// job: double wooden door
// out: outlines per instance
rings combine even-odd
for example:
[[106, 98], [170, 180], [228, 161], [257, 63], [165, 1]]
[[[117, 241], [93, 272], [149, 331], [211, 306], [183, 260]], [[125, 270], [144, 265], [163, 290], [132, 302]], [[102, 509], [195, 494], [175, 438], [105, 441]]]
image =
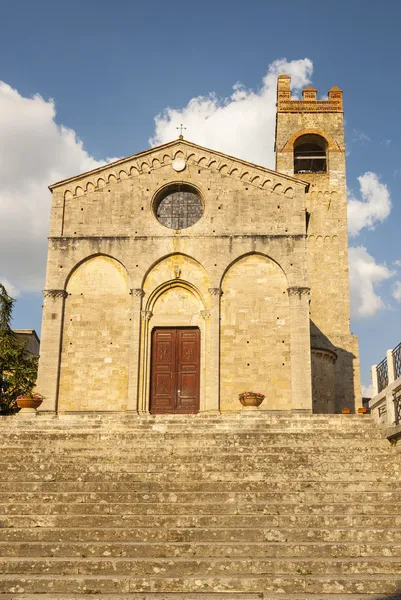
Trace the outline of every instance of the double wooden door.
[[197, 413], [199, 409], [200, 361], [200, 332], [198, 328], [155, 328], [152, 333], [151, 387], [150, 412], [154, 414], [169, 413]]

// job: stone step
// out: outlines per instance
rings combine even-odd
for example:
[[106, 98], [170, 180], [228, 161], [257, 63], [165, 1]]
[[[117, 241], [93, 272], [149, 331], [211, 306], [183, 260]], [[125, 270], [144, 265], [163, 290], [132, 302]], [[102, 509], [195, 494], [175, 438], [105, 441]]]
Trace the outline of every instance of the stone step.
[[[221, 466], [221, 460], [224, 460], [225, 469], [250, 468], [261, 470], [285, 467], [291, 470], [300, 467], [317, 467], [334, 470], [363, 470], [375, 469], [388, 466], [395, 470], [399, 469], [399, 461], [397, 453], [391, 455], [389, 463], [383, 465], [383, 454], [369, 454], [362, 458], [351, 454], [346, 461], [340, 460], [346, 457], [339, 453], [321, 453], [295, 452], [276, 454], [261, 453], [256, 450], [252, 455], [227, 453], [220, 453], [218, 458], [214, 453], [203, 453], [202, 458], [202, 468], [214, 470]], [[99, 454], [83, 455], [79, 453], [69, 453], [68, 457], [59, 455], [35, 452], [28, 460], [25, 453], [18, 455], [12, 453], [8, 454], [10, 462], [0, 462], [0, 470], [21, 471], [28, 471], [33, 468], [50, 470], [61, 467], [74, 472], [78, 470], [84, 461], [87, 461], [92, 470], [104, 470], [115, 468], [134, 471], [142, 468], [155, 469], [164, 465], [173, 468], [184, 468], [193, 469], [199, 466], [199, 454], [181, 454], [176, 453], [168, 455], [141, 455], [137, 453], [126, 454], [119, 456], [114, 453], [109, 455], [103, 460], [99, 459]]]
[[45, 413], [39, 410], [34, 417], [30, 415], [23, 419], [23, 413], [9, 417], [3, 422], [8, 428], [13, 425], [23, 428], [30, 428], [34, 422], [35, 427], [45, 426], [49, 429], [63, 427], [92, 427], [100, 426], [115, 427], [149, 427], [160, 423], [180, 426], [184, 423], [187, 427], [192, 424], [198, 426], [217, 423], [224, 427], [229, 426], [231, 427], [237, 423], [250, 422], [273, 425], [282, 423], [288, 426], [296, 427], [300, 424], [307, 427], [321, 423], [328, 423], [344, 426], [351, 424], [372, 424], [372, 419], [370, 415], [352, 414], [345, 415], [339, 414], [311, 414], [270, 412], [266, 410], [248, 411], [241, 410], [237, 412], [227, 412], [223, 414], [209, 414], [203, 413], [183, 415], [151, 415], [147, 413], [138, 414], [134, 413], [85, 413], [73, 414], [61, 413], [57, 416]]
[[39, 492], [43, 493], [66, 492], [99, 492], [108, 493], [113, 492], [128, 493], [132, 492], [143, 493], [161, 492], [166, 493], [190, 492], [194, 493], [215, 492], [259, 492], [261, 488], [282, 493], [305, 493], [319, 492], [339, 494], [358, 492], [370, 493], [375, 492], [385, 493], [393, 491], [397, 484], [397, 479], [393, 481], [384, 480], [370, 481], [363, 480], [355, 481], [324, 481], [320, 482], [312, 480], [298, 481], [283, 481], [273, 480], [266, 482], [266, 478], [259, 478], [255, 481], [225, 481], [200, 481], [196, 480], [164, 481], [155, 481], [151, 478], [145, 481], [133, 478], [129, 481], [102, 480], [96, 481], [56, 481], [51, 479], [55, 476], [51, 475], [44, 475], [44, 481], [3, 481], [0, 487], [3, 492]]
[[0, 548], [0, 597], [55, 600], [87, 596], [124, 600], [257, 600], [304, 600], [359, 600], [392, 594], [401, 587], [401, 518], [400, 459], [368, 416], [333, 416], [247, 414], [200, 416], [79, 415], [0, 418], [1, 461], [0, 470]]
[[223, 502], [215, 503], [201, 502], [184, 503], [178, 502], [137, 503], [127, 502], [101, 503], [97, 502], [75, 503], [43, 503], [35, 504], [29, 503], [15, 504], [0, 503], [0, 514], [7, 514], [7, 518], [13, 515], [36, 517], [46, 515], [84, 515], [88, 516], [109, 515], [176, 515], [257, 515], [261, 514], [269, 515], [360, 515], [375, 516], [378, 521], [384, 516], [401, 515], [401, 504], [384, 503], [353, 504], [348, 502], [317, 504], [306, 502], [297, 503], [293, 502], [268, 503], [248, 502]]
[[189, 481], [193, 484], [216, 483], [236, 482], [240, 485], [255, 482], [263, 482], [267, 485], [277, 483], [277, 479], [281, 478], [281, 483], [294, 482], [320, 481], [323, 486], [327, 482], [335, 482], [340, 485], [344, 483], [381, 483], [385, 478], [385, 483], [389, 486], [396, 484], [399, 480], [398, 469], [393, 470], [383, 468], [383, 471], [346, 471], [342, 470], [329, 472], [324, 469], [299, 468], [292, 470], [269, 469], [263, 470], [234, 470], [230, 471], [193, 469], [193, 470], [183, 468], [176, 471], [167, 469], [155, 471], [144, 471], [122, 472], [118, 470], [90, 471], [90, 465], [87, 465], [88, 470], [81, 469], [78, 473], [63, 469], [50, 471], [46, 469], [30, 471], [7, 471], [0, 474], [0, 482], [20, 482], [25, 483], [57, 481], [58, 483], [77, 482], [94, 483], [98, 482], [107, 483], [128, 484], [134, 482], [179, 485]]
[[51, 432], [47, 430], [33, 429], [29, 431], [23, 431], [15, 429], [4, 429], [0, 427], [1, 436], [12, 446], [18, 447], [27, 444], [31, 436], [35, 442], [42, 440], [49, 442], [58, 442], [63, 439], [71, 443], [80, 443], [84, 446], [90, 442], [92, 437], [95, 443], [102, 441], [108, 445], [113, 437], [128, 445], [130, 440], [140, 439], [144, 437], [180, 441], [186, 440], [191, 436], [197, 436], [202, 437], [205, 445], [215, 437], [217, 442], [223, 441], [224, 436], [231, 435], [236, 442], [240, 439], [246, 440], [250, 437], [272, 439], [276, 437], [277, 441], [288, 445], [291, 440], [310, 441], [312, 437], [321, 438], [323, 442], [333, 439], [350, 440], [353, 434], [359, 442], [369, 437], [374, 445], [386, 441], [382, 432], [371, 427], [367, 428], [348, 427], [331, 427], [308, 429], [293, 429], [284, 427], [280, 429], [253, 427], [246, 428], [242, 426], [237, 428], [223, 429], [209, 425], [208, 427], [202, 428], [197, 427], [185, 429], [185, 425], [178, 429], [159, 426], [151, 429], [123, 430], [113, 430], [101, 429], [94, 431], [70, 430], [62, 429]]
[[97, 425], [92, 424], [82, 427], [79, 422], [69, 423], [60, 421], [54, 425], [42, 423], [37, 419], [25, 420], [17, 419], [1, 419], [0, 428], [8, 440], [24, 436], [27, 437], [31, 434], [38, 438], [42, 432], [47, 438], [65, 436], [73, 438], [88, 438], [92, 435], [95, 439], [102, 436], [106, 439], [112, 436], [124, 438], [145, 434], [186, 435], [201, 432], [210, 435], [213, 431], [217, 435], [223, 435], [229, 432], [235, 435], [261, 434], [262, 433], [278, 435], [326, 434], [331, 432], [336, 435], [347, 435], [355, 430], [361, 437], [371, 432], [376, 439], [381, 438], [381, 433], [371, 420], [359, 419], [352, 421], [316, 421], [312, 418], [301, 421], [285, 421], [274, 423], [262, 418], [251, 419], [247, 418], [229, 422], [225, 415], [220, 422], [191, 422], [184, 417], [175, 423], [159, 421], [149, 424], [144, 424], [139, 421], [135, 424], [110, 423], [106, 420], [101, 422]]
[[362, 543], [366, 544], [389, 543], [401, 544], [401, 529], [377, 526], [362, 528], [352, 528], [345, 526], [336, 528], [332, 526], [316, 528], [286, 527], [257, 528], [253, 527], [242, 528], [238, 527], [230, 528], [226, 527], [200, 528], [189, 527], [153, 528], [148, 527], [131, 529], [125, 527], [117, 528], [113, 527], [109, 528], [59, 527], [45, 527], [35, 526], [31, 528], [18, 527], [0, 528], [0, 542], [95, 542], [144, 542], [148, 543], [205, 542], [212, 543], [219, 542], [238, 543], [236, 542], [259, 543], [267, 542], [288, 543], [322, 542], [327, 543]]
[[[377, 598], [373, 599], [371, 594], [328, 594], [298, 593], [287, 595], [284, 599], [282, 593], [253, 593], [230, 592], [229, 597], [227, 593], [162, 593], [158, 592], [154, 593], [131, 592], [126, 594], [98, 594], [90, 592], [92, 600], [290, 600], [381, 600]], [[21, 594], [4, 594], [1, 596], [2, 600], [49, 600], [48, 594]], [[82, 600], [82, 594], [63, 594], [51, 593], [52, 600]], [[391, 598], [387, 596], [387, 600], [401, 600], [401, 593], [399, 594], [391, 594]]]
[[19, 447], [29, 445], [30, 439], [39, 444], [43, 442], [57, 444], [64, 442], [72, 445], [80, 445], [84, 448], [89, 447], [91, 443], [111, 445], [114, 438], [128, 447], [131, 441], [147, 438], [152, 444], [163, 438], [166, 442], [183, 443], [193, 437], [201, 438], [204, 445], [229, 444], [236, 444], [240, 441], [247, 443], [253, 439], [257, 441], [269, 440], [278, 445], [290, 446], [292, 442], [309, 443], [319, 440], [324, 444], [336, 440], [346, 442], [363, 444], [364, 440], [369, 441], [376, 447], [384, 446], [388, 444], [382, 433], [368, 429], [362, 431], [355, 429], [327, 429], [316, 431], [307, 430], [303, 431], [297, 430], [292, 431], [252, 430], [246, 431], [242, 428], [237, 430], [217, 431], [210, 427], [202, 431], [198, 430], [188, 431], [136, 431], [129, 433], [125, 431], [117, 432], [104, 431], [100, 432], [89, 432], [81, 433], [66, 431], [54, 432], [51, 436], [47, 431], [33, 430], [29, 432], [16, 433], [0, 429], [2, 438], [12, 447]]
[[272, 593], [281, 594], [289, 594], [302, 592], [316, 594], [340, 593], [345, 594], [397, 594], [401, 587], [401, 575], [357, 575], [321, 576], [304, 574], [261, 576], [244, 573], [233, 576], [218, 576], [169, 577], [155, 576], [150, 577], [116, 576], [95, 576], [75, 575], [71, 576], [53, 575], [30, 575], [22, 577], [15, 575], [3, 575], [0, 581], [0, 593], [16, 593], [20, 599], [22, 593], [49, 594], [81, 594], [96, 595], [147, 592], [164, 593], [167, 586], [170, 592], [204, 593], [217, 592], [240, 592], [264, 594]]
[[100, 504], [104, 505], [113, 504], [127, 504], [131, 505], [140, 504], [144, 505], [161, 503], [165, 506], [179, 504], [216, 504], [221, 505], [254, 503], [258, 505], [290, 505], [297, 506], [317, 504], [321, 505], [338, 504], [355, 506], [365, 504], [382, 506], [385, 511], [390, 510], [393, 505], [401, 504], [401, 491], [382, 492], [373, 490], [369, 492], [350, 491], [342, 494], [340, 490], [329, 493], [304, 490], [306, 491], [294, 492], [258, 492], [234, 492], [216, 491], [190, 492], [174, 491], [141, 493], [116, 491], [106, 492], [59, 491], [51, 492], [0, 492], [0, 504], [23, 504], [27, 503], [34, 506], [40, 504]]
[[63, 528], [74, 527], [97, 528], [206, 528], [272, 528], [286, 528], [290, 527], [303, 528], [323, 528], [327, 527], [340, 528], [344, 527], [355, 528], [370, 528], [379, 526], [383, 528], [401, 528], [401, 515], [354, 515], [318, 515], [311, 514], [287, 515], [235, 514], [227, 515], [165, 515], [142, 514], [138, 515], [79, 515], [6, 515], [1, 517], [0, 524], [1, 528], [9, 528], [56, 527]]
[[347, 575], [399, 575], [401, 580], [401, 559], [397, 557], [357, 557], [335, 558], [331, 557], [321, 558], [262, 558], [258, 557], [246, 558], [194, 558], [182, 557], [152, 558], [96, 557], [82, 557], [76, 558], [38, 558], [26, 557], [22, 558], [8, 557], [4, 559], [0, 558], [0, 570], [2, 576], [19, 574], [22, 576], [50, 574], [57, 575], [62, 574], [66, 576], [72, 575], [137, 576], [153, 576], [174, 577], [230, 575], [235, 577], [240, 574], [265, 576], [296, 575]]
[[2, 443], [2, 447], [7, 447], [11, 454], [15, 453], [16, 457], [32, 452], [36, 455], [40, 453], [47, 457], [65, 455], [67, 451], [79, 456], [94, 456], [97, 450], [107, 455], [115, 452], [127, 455], [138, 452], [138, 456], [144, 456], [148, 449], [153, 452], [159, 452], [162, 445], [161, 456], [184, 455], [196, 454], [196, 449], [212, 456], [217, 448], [222, 454], [232, 454], [239, 451], [246, 456], [252, 456], [258, 453], [272, 455], [282, 454], [288, 456], [311, 452], [315, 455], [322, 455], [327, 452], [335, 455], [337, 451], [342, 455], [347, 455], [355, 457], [355, 452], [363, 453], [360, 463], [367, 454], [367, 445], [372, 456], [386, 453], [390, 456], [395, 454], [387, 440], [378, 440], [368, 443], [354, 435], [349, 439], [340, 439], [333, 437], [327, 440], [320, 440], [318, 444], [316, 438], [297, 440], [292, 440], [287, 436], [285, 441], [269, 440], [264, 434], [260, 439], [237, 441], [232, 439], [212, 441], [208, 442], [193, 435], [197, 441], [196, 448], [188, 440], [173, 439], [147, 440], [145, 435], [126, 442], [120, 440], [104, 443], [100, 441], [95, 441], [84, 443], [80, 441], [66, 441], [65, 444], [57, 443], [52, 440], [28, 440], [24, 443], [9, 445]]
[[0, 542], [0, 557], [36, 557], [47, 558], [54, 557], [65, 558], [72, 557], [93, 558], [97, 557], [164, 558], [182, 557], [201, 558], [259, 558], [263, 557], [274, 558], [307, 558], [326, 557], [330, 558], [349, 557], [355, 558], [366, 557], [374, 558], [389, 557], [396, 557], [401, 558], [401, 544], [374, 543], [370, 544], [356, 543], [317, 543], [313, 542], [293, 543], [266, 542], [262, 543], [252, 542], [188, 542], [157, 543], [139, 542], [58, 542], [28, 542]]
[[[326, 464], [338, 462], [341, 457], [347, 457], [347, 464], [363, 466], [368, 462], [383, 463], [383, 454], [390, 456], [395, 461], [397, 453], [388, 446], [389, 452], [384, 453], [382, 449], [378, 450], [362, 445], [357, 456], [347, 445], [343, 448], [311, 447], [306, 449], [295, 446], [257, 448], [251, 453], [239, 448], [228, 451], [222, 448], [218, 455], [226, 462], [246, 462], [253, 459], [266, 462], [273, 461], [289, 465], [294, 460], [318, 460]], [[179, 459], [183, 463], [191, 463], [199, 460], [199, 447], [193, 448], [184, 447], [158, 450], [157, 454], [150, 454], [147, 449], [131, 449], [128, 456], [126, 450], [114, 448], [111, 454], [100, 458], [98, 446], [79, 450], [70, 449], [67, 456], [64, 448], [54, 448], [50, 446], [42, 449], [36, 448], [31, 450], [29, 462], [51, 464], [62, 461], [68, 464], [72, 463], [77, 459], [90, 461], [96, 464], [120, 463], [125, 465], [130, 463], [130, 459], [135, 458], [135, 462], [146, 463]], [[26, 448], [15, 449], [7, 447], [8, 456], [12, 459], [27, 462], [27, 452]], [[215, 459], [215, 448], [211, 449], [202, 449], [202, 456], [207, 460]], [[10, 462], [2, 458], [1, 467], [9, 466]]]
[[401, 528], [401, 515], [369, 515], [319, 514], [275, 515], [263, 514], [197, 515], [158, 515], [152, 514], [128, 515], [65, 515], [5, 515], [0, 518], [0, 527], [7, 528], [57, 527], [62, 528], [74, 527], [97, 528], [220, 528], [272, 528], [286, 528], [290, 527], [303, 528], [323, 528], [327, 527], [340, 528], [344, 527], [355, 528], [371, 528], [379, 526], [383, 528]]

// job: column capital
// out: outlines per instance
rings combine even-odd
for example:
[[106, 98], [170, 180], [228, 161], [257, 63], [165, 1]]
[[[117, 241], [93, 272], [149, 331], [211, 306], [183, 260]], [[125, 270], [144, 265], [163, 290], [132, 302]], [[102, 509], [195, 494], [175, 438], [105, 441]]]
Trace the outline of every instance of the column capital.
[[309, 296], [310, 294], [310, 287], [293, 286], [286, 289], [289, 296], [294, 296], [298, 295], [299, 297], [304, 296]]
[[55, 297], [65, 298], [69, 295], [68, 294], [65, 290], [57, 289], [46, 289], [42, 291], [44, 298], [49, 297], [50, 297], [57, 298]]
[[130, 295], [141, 298], [145, 295], [145, 292], [140, 288], [132, 289], [130, 289]]
[[213, 287], [215, 288], [209, 288], [208, 290], [210, 295], [213, 296], [221, 296], [223, 293], [222, 289], [218, 287]]
[[141, 312], [141, 316], [144, 320], [148, 321], [152, 318], [153, 314], [151, 311], [147, 310], [142, 310]]

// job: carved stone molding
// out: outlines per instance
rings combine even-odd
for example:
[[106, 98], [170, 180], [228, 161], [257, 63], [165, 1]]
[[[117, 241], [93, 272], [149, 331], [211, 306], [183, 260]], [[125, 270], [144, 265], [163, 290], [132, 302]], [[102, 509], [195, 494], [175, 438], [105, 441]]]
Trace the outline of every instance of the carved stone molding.
[[153, 314], [151, 311], [147, 310], [142, 310], [141, 312], [141, 316], [144, 320], [148, 321], [152, 318]]
[[211, 311], [209, 310], [201, 310], [200, 313], [203, 319], [208, 320], [206, 319], [210, 319], [211, 313]]
[[56, 298], [57, 297], [61, 298], [65, 298], [69, 295], [68, 294], [65, 290], [55, 289], [47, 289], [43, 290], [43, 295], [45, 298], [48, 297]]
[[221, 296], [223, 293], [221, 288], [209, 288], [208, 290], [210, 295], [213, 296]]
[[310, 288], [306, 287], [294, 286], [293, 287], [289, 287], [287, 290], [289, 296], [293, 296], [297, 295], [301, 297], [302, 296], [309, 296], [310, 294]]
[[327, 349], [325, 348], [315, 347], [311, 346], [311, 351], [314, 356], [319, 357], [325, 360], [334, 364], [336, 361], [338, 357], [337, 353], [333, 350]]
[[130, 295], [137, 297], [138, 297], [142, 298], [145, 294], [145, 293], [142, 289], [138, 288], [136, 289], [131, 289], [130, 291]]

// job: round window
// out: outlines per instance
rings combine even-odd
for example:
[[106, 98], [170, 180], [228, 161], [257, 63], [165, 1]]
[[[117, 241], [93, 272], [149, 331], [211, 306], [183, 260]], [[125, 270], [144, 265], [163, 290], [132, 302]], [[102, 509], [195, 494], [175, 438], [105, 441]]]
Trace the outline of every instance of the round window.
[[173, 186], [170, 186], [156, 197], [155, 208], [155, 213], [158, 220], [161, 224], [169, 228], [178, 230], [187, 228], [193, 225], [200, 219], [203, 214], [203, 205], [199, 194], [196, 189], [186, 184], [177, 184]]

